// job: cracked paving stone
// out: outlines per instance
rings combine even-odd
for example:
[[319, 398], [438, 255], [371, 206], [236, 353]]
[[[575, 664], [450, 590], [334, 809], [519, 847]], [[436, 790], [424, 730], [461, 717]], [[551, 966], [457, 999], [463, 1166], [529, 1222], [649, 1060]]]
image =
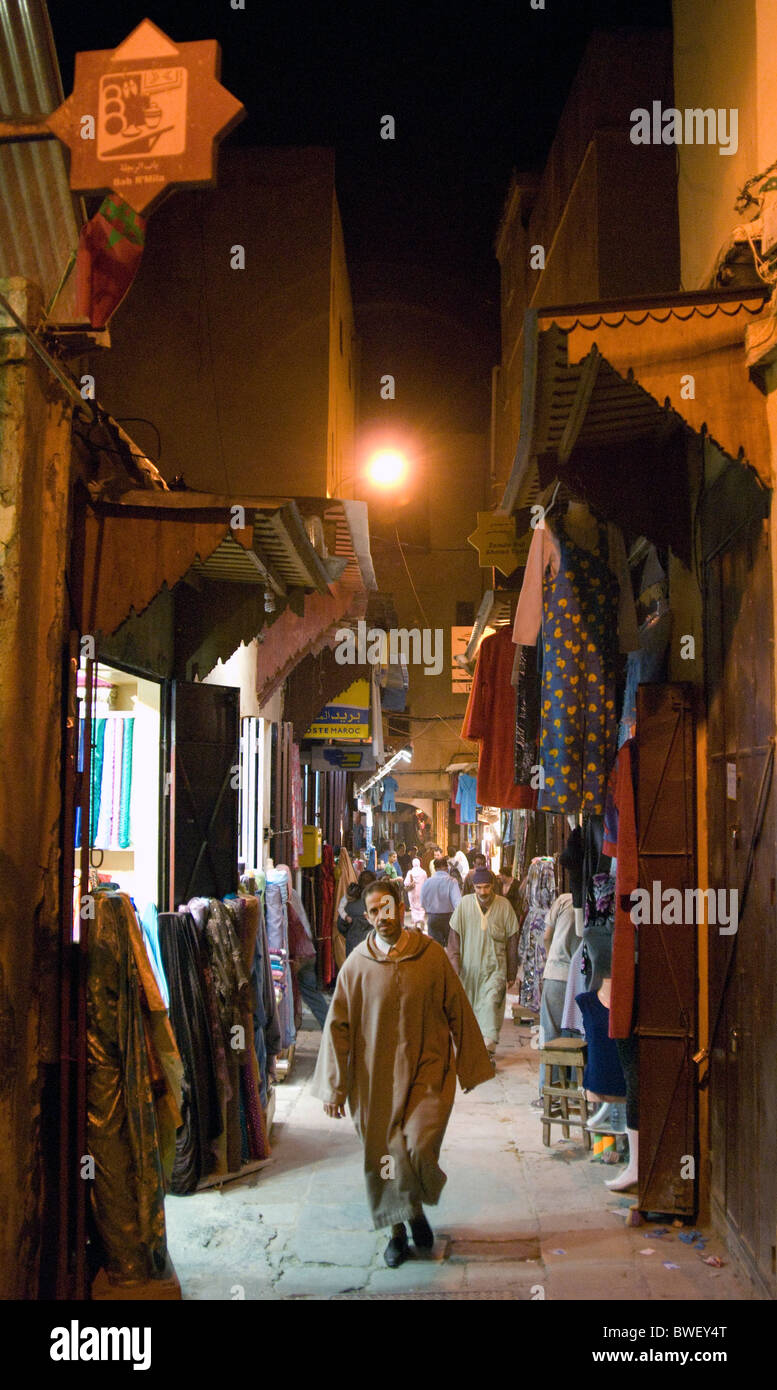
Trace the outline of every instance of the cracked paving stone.
[[369, 1266], [385, 1242], [372, 1232], [309, 1228], [303, 1231], [298, 1228], [288, 1245], [287, 1255], [303, 1264], [321, 1264], [355, 1266]]
[[330, 1295], [363, 1288], [367, 1279], [367, 1274], [364, 1268], [340, 1268], [329, 1265], [320, 1266], [311, 1265], [294, 1268], [285, 1268], [274, 1287], [277, 1294], [281, 1297], [289, 1297], [311, 1295], [325, 1298]]

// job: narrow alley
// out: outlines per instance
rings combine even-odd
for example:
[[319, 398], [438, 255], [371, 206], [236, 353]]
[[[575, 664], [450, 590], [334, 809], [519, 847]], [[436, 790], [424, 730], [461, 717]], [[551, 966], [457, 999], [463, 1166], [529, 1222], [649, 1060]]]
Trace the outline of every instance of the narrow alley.
[[[592, 1159], [575, 1136], [543, 1148], [539, 1115], [530, 1105], [536, 1093], [537, 1063], [529, 1028], [512, 1023], [509, 1008], [497, 1055], [497, 1076], [467, 1096], [459, 1091], [440, 1159], [449, 1179], [438, 1208], [427, 1209], [437, 1238], [431, 1259], [416, 1254], [397, 1270], [384, 1264], [385, 1231], [371, 1231], [364, 1194], [360, 1146], [350, 1120], [327, 1120], [309, 1087], [320, 1039], [318, 1030], [300, 1034], [292, 1077], [278, 1088], [271, 1158], [253, 1175], [207, 1192], [165, 1199], [169, 1247], [185, 1300], [387, 1299], [650, 1300], [739, 1300], [751, 1297], [720, 1242], [703, 1227], [704, 1253], [680, 1240], [680, 1231], [659, 1221], [631, 1228], [624, 1224], [635, 1197], [609, 1194], [602, 1182], [615, 1171]], [[720, 1269], [702, 1263], [712, 1253], [724, 1258]]]

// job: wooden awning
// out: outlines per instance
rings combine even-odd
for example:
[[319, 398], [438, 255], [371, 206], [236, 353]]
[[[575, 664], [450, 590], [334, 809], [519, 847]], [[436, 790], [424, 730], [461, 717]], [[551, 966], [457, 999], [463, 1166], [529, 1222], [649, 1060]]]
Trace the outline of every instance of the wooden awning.
[[323, 594], [330, 592], [330, 580], [325, 564], [308, 538], [303, 518], [293, 498], [234, 498], [186, 492], [139, 491], [124, 493], [119, 500], [92, 500], [82, 492], [76, 505], [71, 586], [81, 632], [111, 635], [132, 613], [141, 614], [163, 587], [171, 588], [191, 571], [202, 579], [257, 587], [283, 599], [293, 590]]
[[[605, 512], [626, 511], [635, 485], [658, 494], [668, 479], [672, 485], [684, 430], [711, 440], [718, 451], [750, 464], [765, 483], [772, 477], [765, 400], [748, 374], [744, 346], [745, 328], [763, 309], [763, 296], [755, 291], [743, 296], [727, 293], [673, 296], [670, 300], [532, 310], [525, 317], [521, 429], [514, 463], [500, 508], [512, 512], [532, 505], [543, 482], [553, 472], [579, 480], [600, 471], [599, 502]], [[680, 525], [670, 506], [655, 509], [654, 524], [675, 547]], [[629, 460], [640, 463], [636, 473]]]

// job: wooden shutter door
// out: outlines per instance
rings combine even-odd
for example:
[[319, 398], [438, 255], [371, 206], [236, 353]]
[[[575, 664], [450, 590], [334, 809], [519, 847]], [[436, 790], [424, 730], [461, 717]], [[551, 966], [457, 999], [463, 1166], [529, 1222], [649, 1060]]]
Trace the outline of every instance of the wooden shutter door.
[[[638, 932], [638, 1020], [640, 1096], [639, 1156], [639, 1204], [640, 1210], [692, 1215], [696, 1210], [697, 1106], [695, 1066], [697, 998], [697, 927], [684, 922], [674, 925], [658, 922], [642, 924]], [[695, 742], [692, 688], [681, 684], [640, 685], [637, 698], [639, 884], [653, 896], [653, 883], [661, 883], [661, 890], [696, 888], [695, 819]]]
[[173, 829], [171, 849], [174, 908], [194, 896], [221, 897], [236, 890], [238, 871], [238, 839], [239, 693], [238, 689], [198, 683], [175, 682], [172, 694]]

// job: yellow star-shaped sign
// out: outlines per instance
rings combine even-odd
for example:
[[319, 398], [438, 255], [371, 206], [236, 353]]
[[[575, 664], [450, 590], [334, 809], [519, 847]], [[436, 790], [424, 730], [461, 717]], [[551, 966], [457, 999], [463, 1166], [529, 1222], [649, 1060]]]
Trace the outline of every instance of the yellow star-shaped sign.
[[212, 186], [215, 181], [216, 145], [246, 114], [242, 104], [219, 83], [221, 49], [215, 40], [176, 44], [147, 18], [116, 49], [76, 54], [74, 92], [47, 120], [48, 127], [71, 151], [70, 186], [75, 192], [116, 192], [139, 213], [147, 214], [173, 187]]
[[524, 562], [526, 557], [526, 546], [516, 538], [515, 518], [501, 511], [477, 512], [477, 528], [467, 539], [470, 544], [478, 550], [480, 566], [487, 568], [494, 567], [506, 576], [512, 573], [520, 563]]

